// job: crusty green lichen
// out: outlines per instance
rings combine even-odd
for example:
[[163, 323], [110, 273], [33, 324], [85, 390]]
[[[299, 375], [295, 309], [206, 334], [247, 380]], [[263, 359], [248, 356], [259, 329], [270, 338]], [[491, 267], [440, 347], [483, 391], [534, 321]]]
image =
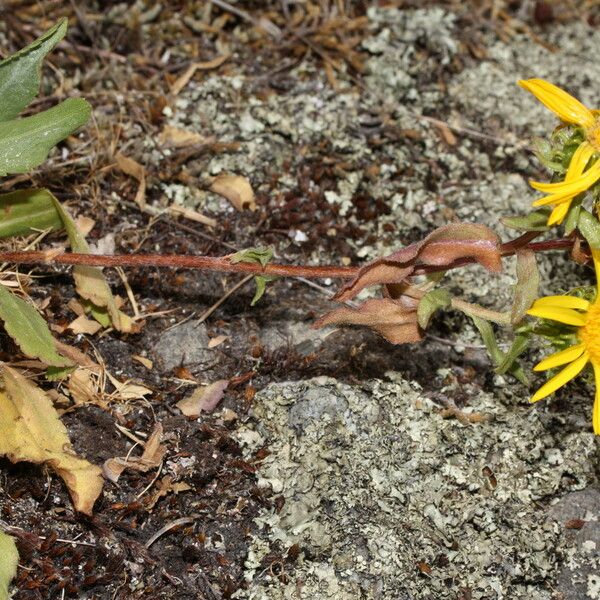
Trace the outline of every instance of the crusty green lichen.
[[[592, 434], [579, 429], [571, 433], [552, 426], [543, 408], [498, 398], [471, 385], [461, 386], [470, 401], [464, 411], [484, 415], [484, 420], [471, 426], [442, 416], [440, 407], [415, 384], [395, 376], [395, 382], [372, 381], [352, 387], [327, 378], [292, 383], [272, 384], [256, 396], [254, 418], [238, 435], [249, 457], [265, 444], [271, 452], [258, 469], [259, 485], [268, 486], [286, 499], [282, 511], [260, 514], [251, 560], [247, 565], [248, 590], [238, 598], [373, 598], [456, 599], [459, 588], [471, 589], [472, 598], [552, 599], [549, 583], [556, 578], [562, 555], [562, 529], [542, 509], [547, 500], [587, 486], [594, 478], [595, 443]], [[286, 547], [298, 543], [305, 552], [288, 587], [264, 573], [258, 578], [260, 562], [276, 539]]]

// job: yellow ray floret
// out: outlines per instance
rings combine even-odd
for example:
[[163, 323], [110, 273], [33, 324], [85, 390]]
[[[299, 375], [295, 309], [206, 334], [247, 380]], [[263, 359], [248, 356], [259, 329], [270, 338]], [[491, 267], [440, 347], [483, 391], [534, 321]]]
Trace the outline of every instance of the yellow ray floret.
[[583, 142], [574, 153], [565, 177], [564, 181], [555, 183], [545, 183], [530, 181], [530, 185], [539, 191], [547, 193], [548, 195], [533, 202], [533, 206], [555, 205], [554, 209], [549, 218], [548, 225], [558, 224], [562, 222], [567, 214], [572, 201], [580, 194], [592, 187], [600, 178], [600, 161], [595, 162], [587, 171], [583, 171], [594, 154], [594, 150], [588, 142]]
[[[596, 389], [592, 421], [595, 434], [600, 435], [600, 296], [592, 303], [584, 299], [571, 296], [556, 295], [544, 297], [536, 301], [528, 312], [529, 315], [552, 320], [575, 327], [578, 343], [545, 358], [534, 367], [534, 371], [543, 371], [560, 367], [564, 368], [551, 378], [532, 396], [531, 401], [536, 402], [548, 396], [573, 379], [591, 362], [594, 370]], [[597, 276], [600, 279], [600, 250], [593, 249], [592, 254]]]
[[545, 106], [559, 117], [563, 122], [580, 125], [585, 128], [589, 128], [595, 126], [595, 118], [593, 112], [572, 96], [560, 88], [542, 79], [531, 79], [527, 80], [521, 80], [517, 83], [531, 93]]
[[[577, 148], [570, 162], [564, 181], [555, 183], [530, 182], [532, 187], [549, 195], [534, 201], [533, 206], [541, 206], [552, 205], [553, 209], [548, 220], [548, 225], [560, 224], [566, 217], [572, 202], [576, 197], [589, 189], [600, 180], [600, 161], [594, 161], [600, 151], [600, 122], [599, 111], [589, 109], [578, 100], [560, 88], [542, 79], [519, 80], [519, 85], [531, 93], [550, 110], [556, 114], [563, 122], [580, 126], [583, 130], [586, 139]], [[589, 169], [585, 170], [590, 163]]]

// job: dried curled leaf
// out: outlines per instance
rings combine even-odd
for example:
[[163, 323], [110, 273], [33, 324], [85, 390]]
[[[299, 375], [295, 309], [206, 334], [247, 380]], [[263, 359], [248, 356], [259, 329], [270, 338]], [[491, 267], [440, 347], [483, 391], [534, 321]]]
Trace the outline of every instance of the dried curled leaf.
[[159, 466], [163, 459], [166, 452], [166, 447], [162, 444], [163, 428], [161, 424], [157, 423], [145, 444], [143, 454], [139, 457], [133, 457], [129, 455], [125, 457], [117, 457], [106, 460], [102, 469], [104, 476], [111, 481], [116, 483], [123, 472], [128, 468], [142, 472], [146, 472]]
[[135, 178], [138, 182], [138, 187], [135, 198], [135, 203], [142, 208], [144, 208], [146, 204], [145, 198], [146, 192], [146, 176], [144, 167], [136, 161], [119, 152], [115, 155], [115, 159], [119, 168], [126, 174]]
[[357, 308], [341, 307], [321, 317], [312, 327], [319, 328], [329, 325], [345, 324], [350, 325], [365, 325], [377, 332], [390, 342], [394, 344], [413, 343], [422, 340], [422, 333], [418, 324], [418, 300], [405, 296], [398, 299], [392, 299], [388, 298], [367, 300]]
[[373, 261], [362, 268], [356, 278], [344, 286], [336, 296], [336, 300], [347, 301], [356, 296], [362, 289], [374, 285], [395, 284], [403, 282], [414, 272], [417, 267], [425, 265], [442, 267], [449, 266], [459, 259], [473, 259], [492, 272], [501, 272], [501, 263], [500, 240], [495, 232], [483, 225], [464, 223], [448, 225], [438, 228], [421, 241], [410, 245], [388, 256]]
[[217, 194], [222, 196], [228, 200], [238, 211], [242, 211], [246, 209], [254, 211], [257, 208], [252, 188], [247, 178], [242, 176], [230, 174], [220, 174], [211, 182], [210, 190]]
[[188, 417], [194, 419], [198, 418], [202, 412], [212, 412], [221, 400], [225, 391], [229, 384], [229, 380], [218, 380], [205, 387], [201, 387], [197, 388], [188, 396], [176, 404], [183, 414]]
[[0, 455], [6, 456], [11, 462], [29, 461], [38, 464], [48, 464], [64, 481], [72, 498], [76, 510], [90, 516], [95, 501], [101, 492], [103, 484], [100, 468], [77, 456], [72, 449], [65, 426], [61, 423], [50, 398], [46, 394], [17, 371], [2, 364], [3, 388], [0, 392]]

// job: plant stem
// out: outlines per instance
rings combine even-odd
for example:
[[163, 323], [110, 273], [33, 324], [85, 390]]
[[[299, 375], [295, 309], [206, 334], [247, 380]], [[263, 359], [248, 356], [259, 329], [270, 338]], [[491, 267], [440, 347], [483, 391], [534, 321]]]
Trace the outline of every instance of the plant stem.
[[[99, 255], [75, 253], [54, 253], [50, 251], [25, 251], [21, 252], [0, 252], [0, 262], [38, 265], [51, 264], [95, 266], [100, 267], [135, 267], [146, 266], [197, 269], [224, 272], [230, 272], [312, 278], [351, 279], [358, 274], [360, 267], [288, 265], [276, 264], [261, 265], [256, 263], [232, 262], [228, 256], [218, 257], [162, 254]], [[501, 245], [501, 253], [503, 257], [514, 255], [522, 247], [538, 252], [543, 252], [570, 248], [574, 242], [574, 238], [566, 238], [537, 242], [531, 241], [538, 233], [530, 232]], [[424, 265], [416, 268], [413, 274], [422, 274], [449, 270], [472, 263], [474, 259], [464, 258], [446, 266]]]

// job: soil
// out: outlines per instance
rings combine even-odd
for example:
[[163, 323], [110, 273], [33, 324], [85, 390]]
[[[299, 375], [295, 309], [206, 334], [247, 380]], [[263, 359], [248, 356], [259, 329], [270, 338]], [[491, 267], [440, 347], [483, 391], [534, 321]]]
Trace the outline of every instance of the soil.
[[[136, 451], [128, 433], [143, 439], [160, 422], [167, 451], [161, 466], [145, 473], [126, 470], [117, 483], [108, 482], [91, 518], [76, 514], [61, 479], [35, 465], [0, 463], [0, 522], [18, 541], [20, 564], [13, 599], [258, 598], [538, 599], [553, 600], [600, 598], [598, 443], [590, 431], [591, 391], [585, 383], [573, 384], [554, 400], [529, 407], [527, 386], [495, 374], [475, 330], [461, 314], [438, 314], [421, 345], [394, 347], [366, 329], [313, 330], [310, 323], [332, 308], [335, 281], [276, 280], [253, 308], [251, 281], [204, 318], [200, 318], [240, 280], [240, 276], [167, 269], [127, 269], [126, 278], [144, 318], [138, 334], [104, 331], [90, 337], [61, 332], [60, 339], [101, 360], [112, 376], [141, 384], [152, 391], [143, 398], [59, 407], [76, 451], [95, 464]], [[114, 253], [147, 252], [221, 255], [250, 247], [271, 246], [279, 263], [356, 265], [413, 241], [451, 220], [483, 222], [507, 238], [515, 234], [499, 223], [502, 216], [526, 211], [534, 197], [526, 179], [543, 176], [527, 145], [553, 128], [554, 119], [514, 84], [518, 78], [539, 76], [563, 85], [589, 105], [596, 106], [598, 11], [582, 1], [572, 10], [553, 2], [237, 2], [232, 9], [217, 2], [139, 2], [13, 2], [1, 12], [0, 45], [3, 55], [27, 44], [61, 15], [71, 19], [67, 38], [51, 55], [36, 111], [67, 95], [84, 95], [94, 106], [94, 122], [60, 146], [34, 175], [1, 182], [2, 191], [31, 185], [50, 188], [72, 213], [94, 219], [89, 243], [114, 245]], [[51, 324], [63, 329], [75, 316], [67, 302], [77, 296], [67, 268], [42, 268], [27, 289]], [[515, 266], [507, 260], [505, 273], [493, 277], [474, 267], [452, 274], [447, 286], [467, 299], [502, 310], [510, 304]], [[256, 193], [257, 211], [238, 211], [209, 189], [208, 178], [225, 171], [248, 177]], [[197, 385], [221, 379], [231, 382], [219, 407], [195, 420], [186, 419], [175, 405]], [[545, 292], [559, 292], [591, 276], [582, 268], [566, 268], [563, 255], [540, 257]], [[134, 202], [138, 183], [115, 167], [116, 150], [140, 162], [147, 173], [146, 203], [160, 216], [141, 211]], [[206, 141], [187, 148], [167, 148], [158, 137], [166, 125], [200, 134]], [[175, 97], [168, 88], [192, 64], [228, 54], [223, 65], [200, 69]], [[214, 229], [161, 212], [174, 202], [217, 220]], [[0, 358], [9, 362], [21, 358], [8, 336], [0, 332]], [[113, 292], [128, 298], [122, 277], [107, 270]], [[58, 232], [43, 240], [42, 248], [64, 240]], [[281, 38], [268, 33], [269, 23], [281, 29]], [[464, 414], [483, 416], [467, 425]], [[151, 359], [149, 369], [134, 356]], [[39, 380], [48, 390], [61, 387]]]

